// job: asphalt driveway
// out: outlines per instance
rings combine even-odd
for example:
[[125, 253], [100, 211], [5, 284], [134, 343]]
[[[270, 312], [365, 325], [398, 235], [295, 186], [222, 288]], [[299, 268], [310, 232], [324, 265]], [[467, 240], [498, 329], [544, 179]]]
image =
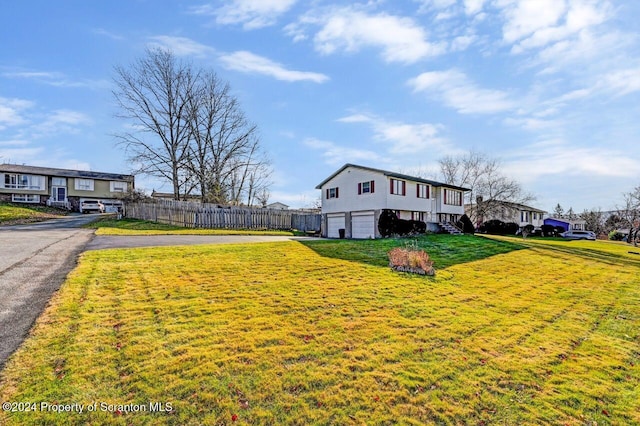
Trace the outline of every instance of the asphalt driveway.
[[2, 252], [0, 259], [0, 369], [4, 366], [6, 360], [24, 340], [35, 321], [44, 309], [53, 294], [60, 286], [70, 271], [75, 267], [78, 254], [82, 252], [93, 236], [93, 230], [77, 228], [82, 224], [92, 221], [97, 217], [85, 216], [71, 216], [71, 217], [32, 224], [0, 227], [0, 245]]

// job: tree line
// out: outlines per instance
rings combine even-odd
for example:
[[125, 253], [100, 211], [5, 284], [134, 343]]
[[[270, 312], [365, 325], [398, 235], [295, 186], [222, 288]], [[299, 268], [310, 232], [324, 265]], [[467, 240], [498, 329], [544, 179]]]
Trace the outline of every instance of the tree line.
[[153, 176], [171, 182], [174, 200], [184, 199], [187, 195], [198, 194], [203, 202], [238, 205], [266, 205], [269, 195], [271, 169], [270, 162], [261, 147], [257, 126], [247, 118], [228, 83], [219, 78], [213, 70], [195, 68], [192, 64], [179, 61], [171, 51], [156, 48], [147, 50], [145, 55], [126, 67], [116, 65], [113, 95], [119, 108], [117, 116], [129, 121], [129, 130], [115, 135], [137, 173]]

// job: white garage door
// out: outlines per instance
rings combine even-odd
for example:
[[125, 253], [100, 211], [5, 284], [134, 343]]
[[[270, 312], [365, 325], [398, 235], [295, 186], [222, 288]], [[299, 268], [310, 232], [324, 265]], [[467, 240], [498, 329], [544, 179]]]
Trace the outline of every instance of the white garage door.
[[339, 238], [339, 229], [345, 229], [345, 214], [340, 214], [336, 215], [327, 215], [327, 238]]
[[361, 213], [352, 213], [352, 238], [364, 239], [375, 238], [375, 229], [374, 212], [363, 212]]

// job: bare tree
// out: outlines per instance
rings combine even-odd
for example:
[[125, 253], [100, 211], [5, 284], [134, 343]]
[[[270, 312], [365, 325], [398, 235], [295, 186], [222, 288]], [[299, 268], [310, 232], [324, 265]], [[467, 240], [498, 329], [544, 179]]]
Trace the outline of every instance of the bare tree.
[[178, 199], [190, 177], [185, 165], [188, 158], [191, 129], [188, 123], [189, 115], [188, 104], [194, 92], [194, 86], [197, 76], [188, 65], [178, 62], [171, 52], [160, 49], [148, 49], [145, 56], [135, 62], [128, 68], [115, 66], [115, 87], [113, 94], [120, 109], [118, 117], [129, 120], [132, 131], [115, 135], [128, 154], [130, 160], [135, 166], [135, 172], [146, 174], [169, 180], [173, 188], [174, 198]]
[[605, 233], [605, 224], [604, 215], [600, 209], [597, 210], [593, 209], [589, 211], [585, 209], [579, 216], [579, 218], [585, 221], [585, 225], [586, 229], [594, 231], [598, 235]]
[[624, 204], [620, 207], [618, 207], [618, 213], [624, 225], [629, 228], [628, 242], [637, 245], [640, 234], [640, 185], [632, 191], [624, 194]]
[[564, 210], [560, 204], [558, 203], [554, 209], [553, 213], [554, 217], [559, 218], [563, 218], [564, 216]]
[[[147, 50], [146, 56], [128, 68], [116, 67], [116, 86], [114, 95], [122, 111], [120, 117], [130, 119], [136, 132], [128, 132], [117, 136], [128, 152], [130, 161], [137, 165], [137, 172], [168, 179], [172, 183], [175, 200], [198, 191], [203, 202], [242, 204], [245, 198], [250, 204], [259, 185], [268, 186], [267, 179], [258, 180], [257, 170], [266, 177], [270, 174], [268, 161], [261, 151], [256, 125], [248, 120], [226, 82], [220, 80], [214, 72], [193, 69], [190, 65], [179, 63], [170, 51], [159, 49]], [[151, 138], [144, 138], [145, 134], [152, 134]]]
[[439, 160], [440, 169], [444, 182], [470, 189], [466, 196], [467, 213], [472, 221], [478, 224], [485, 218], [503, 207], [503, 202], [514, 203], [526, 203], [536, 198], [529, 194], [525, 193], [518, 182], [502, 174], [500, 161], [477, 151], [471, 151], [468, 153], [457, 156], [448, 156]]

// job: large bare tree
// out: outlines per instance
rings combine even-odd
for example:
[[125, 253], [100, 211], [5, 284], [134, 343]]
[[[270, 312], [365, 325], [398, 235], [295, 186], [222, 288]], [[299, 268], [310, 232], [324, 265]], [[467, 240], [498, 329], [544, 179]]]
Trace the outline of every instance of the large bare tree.
[[464, 154], [456, 156], [447, 156], [439, 160], [440, 172], [445, 183], [456, 185], [470, 189], [465, 198], [466, 209], [472, 222], [478, 223], [481, 218], [490, 216], [495, 211], [502, 208], [504, 202], [523, 204], [536, 199], [531, 194], [525, 193], [519, 183], [503, 174], [501, 164], [498, 159], [492, 158], [483, 153], [474, 150]]
[[[117, 135], [120, 144], [124, 146], [138, 173], [144, 173], [166, 179], [172, 183], [174, 199], [178, 199], [194, 192], [199, 192], [203, 202], [242, 204], [246, 200], [247, 204], [251, 203], [256, 190], [256, 173], [266, 176], [270, 173], [269, 162], [262, 153], [256, 125], [248, 120], [226, 82], [220, 80], [214, 72], [196, 69], [189, 64], [179, 62], [171, 52], [163, 49], [149, 49], [146, 55], [128, 68], [116, 67], [116, 72], [114, 96], [121, 110], [119, 116], [129, 120], [133, 131]], [[261, 183], [268, 186], [268, 182], [262, 178]]]
[[268, 168], [268, 161], [262, 155], [256, 125], [249, 121], [240, 107], [238, 100], [230, 92], [229, 85], [219, 79], [214, 72], [201, 73], [197, 92], [190, 105], [190, 122], [193, 139], [190, 150], [189, 168], [198, 187], [203, 201], [218, 203], [242, 204], [246, 200], [247, 204], [251, 204], [251, 196], [247, 194], [250, 181], [249, 177], [259, 168]]
[[118, 117], [128, 120], [132, 130], [116, 135], [127, 153], [136, 173], [142, 173], [169, 180], [172, 185], [174, 198], [178, 200], [191, 176], [185, 166], [189, 157], [189, 143], [191, 139], [191, 128], [189, 124], [189, 103], [193, 96], [197, 75], [189, 65], [179, 62], [170, 51], [159, 49], [148, 49], [145, 56], [139, 59], [127, 68], [120, 66], [115, 67], [115, 87], [113, 94], [120, 109]]

